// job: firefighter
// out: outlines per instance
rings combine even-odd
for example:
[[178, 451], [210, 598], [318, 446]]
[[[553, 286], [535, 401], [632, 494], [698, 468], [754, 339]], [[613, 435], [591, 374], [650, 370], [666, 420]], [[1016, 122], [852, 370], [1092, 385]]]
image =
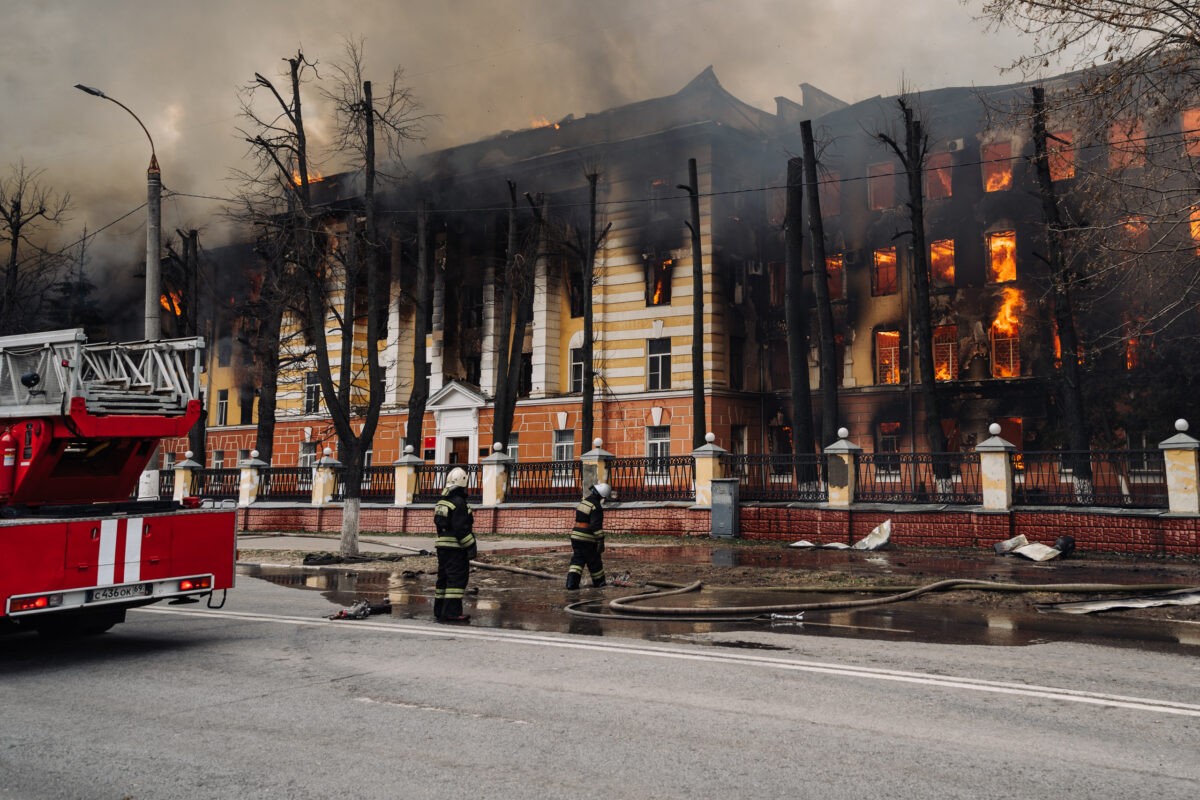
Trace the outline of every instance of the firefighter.
[[566, 579], [566, 588], [570, 590], [579, 589], [584, 567], [588, 568], [593, 588], [607, 585], [602, 558], [605, 541], [602, 502], [611, 496], [611, 487], [606, 483], [600, 483], [593, 486], [587, 496], [576, 506], [574, 526], [570, 535], [573, 553]]
[[468, 480], [466, 471], [459, 466], [450, 471], [441, 497], [435, 506], [434, 519], [437, 531], [436, 546], [438, 569], [434, 598], [434, 612], [436, 621], [446, 623], [466, 623], [470, 618], [463, 613], [463, 600], [469, 577], [469, 562], [477, 555], [477, 546], [473, 531], [473, 513], [467, 502], [466, 491]]

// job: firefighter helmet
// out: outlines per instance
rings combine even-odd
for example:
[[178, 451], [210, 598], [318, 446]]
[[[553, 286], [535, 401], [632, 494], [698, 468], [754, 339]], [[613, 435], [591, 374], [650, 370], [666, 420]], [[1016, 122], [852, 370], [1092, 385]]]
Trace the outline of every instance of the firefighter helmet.
[[606, 483], [598, 483], [593, 486], [593, 490], [603, 499], [609, 499], [611, 495], [611, 486]]
[[448, 472], [446, 486], [448, 489], [459, 488], [466, 488], [468, 485], [468, 477], [466, 471], [460, 467], [456, 467]]

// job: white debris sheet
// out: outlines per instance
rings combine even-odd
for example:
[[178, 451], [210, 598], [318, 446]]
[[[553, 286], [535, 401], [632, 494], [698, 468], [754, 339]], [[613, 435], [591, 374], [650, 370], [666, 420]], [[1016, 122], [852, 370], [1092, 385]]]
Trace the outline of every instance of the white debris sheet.
[[1145, 608], [1174, 605], [1179, 606], [1200, 604], [1200, 586], [1147, 595], [1085, 601], [1076, 601], [1048, 604], [1039, 604], [1035, 606], [1039, 611], [1057, 611], [1075, 614], [1085, 614], [1100, 611]]
[[852, 549], [872, 551], [883, 549], [889, 545], [892, 528], [892, 520], [888, 519], [875, 528], [865, 537], [857, 542], [852, 546], [837, 542], [818, 545], [806, 540], [800, 540], [787, 545], [792, 548]]

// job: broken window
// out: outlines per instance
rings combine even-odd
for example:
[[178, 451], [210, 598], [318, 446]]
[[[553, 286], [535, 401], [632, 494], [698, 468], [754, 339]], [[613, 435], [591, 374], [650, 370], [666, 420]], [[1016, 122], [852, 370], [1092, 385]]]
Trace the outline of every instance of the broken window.
[[947, 198], [952, 196], [952, 168], [953, 158], [950, 152], [930, 154], [926, 162], [925, 185], [926, 198], [931, 200]]
[[1075, 174], [1075, 153], [1073, 145], [1074, 135], [1072, 131], [1060, 131], [1049, 134], [1047, 138], [1047, 152], [1051, 181], [1058, 181], [1073, 178]]
[[671, 305], [671, 298], [672, 278], [671, 274], [675, 259], [668, 257], [662, 257], [655, 254], [645, 255], [646, 283], [646, 302], [647, 306]]
[[1002, 302], [990, 329], [992, 361], [992, 375], [996, 378], [1006, 378], [1019, 377], [1021, 373], [1020, 347], [1020, 328], [1019, 315], [1025, 305], [1021, 292], [1015, 288], [1005, 287], [1002, 294]]
[[875, 250], [873, 255], [872, 276], [872, 296], [879, 296], [895, 294], [898, 286], [897, 275], [897, 252], [895, 246]]
[[981, 152], [983, 179], [985, 192], [1005, 191], [1011, 188], [1013, 176], [1012, 145], [1011, 141], [999, 141], [983, 145]]
[[993, 232], [987, 236], [988, 262], [988, 282], [999, 283], [1012, 281], [1017, 279], [1017, 271], [1015, 251], [1015, 230]]
[[671, 385], [671, 341], [670, 337], [647, 339], [647, 390], [653, 391], [669, 389]]
[[895, 170], [894, 166], [890, 163], [878, 163], [869, 165], [867, 170], [868, 184], [868, 202], [870, 210], [883, 210], [892, 208], [895, 204]]
[[840, 174], [829, 170], [818, 182], [818, 195], [822, 218], [831, 217], [840, 215], [841, 193]]
[[900, 332], [896, 330], [880, 330], [875, 332], [876, 383], [881, 385], [886, 384], [900, 384]]
[[933, 354], [935, 381], [946, 381], [957, 380], [959, 371], [958, 346], [958, 338], [957, 325], [944, 325], [935, 328], [933, 334]]
[[842, 254], [827, 257], [826, 265], [829, 300], [845, 300], [845, 284], [844, 261]]
[[953, 239], [944, 239], [931, 242], [930, 247], [930, 274], [931, 282], [934, 287], [953, 287], [955, 282], [955, 247]]
[[1129, 119], [1115, 122], [1110, 126], [1108, 134], [1109, 146], [1109, 167], [1111, 171], [1140, 168], [1146, 166], [1146, 138], [1144, 124], [1140, 119]]
[[745, 357], [745, 338], [733, 336], [729, 340], [728, 366], [729, 380], [729, 387], [734, 390], [740, 390], [744, 388]]

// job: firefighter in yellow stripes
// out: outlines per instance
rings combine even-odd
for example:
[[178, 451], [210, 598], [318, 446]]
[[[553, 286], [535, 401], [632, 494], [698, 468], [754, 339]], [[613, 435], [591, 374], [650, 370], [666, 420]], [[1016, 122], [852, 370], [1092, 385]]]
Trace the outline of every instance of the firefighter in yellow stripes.
[[438, 569], [434, 598], [434, 612], [436, 621], [446, 623], [467, 623], [470, 617], [463, 613], [463, 600], [469, 577], [469, 562], [477, 555], [477, 546], [473, 531], [473, 513], [467, 501], [466, 492], [468, 477], [464, 469], [457, 467], [449, 471], [442, 496], [435, 505], [434, 518], [437, 534], [435, 544], [438, 561]]
[[575, 507], [575, 522], [571, 533], [572, 555], [566, 579], [566, 588], [570, 590], [579, 589], [584, 567], [588, 568], [592, 586], [601, 587], [607, 585], [602, 558], [604, 547], [603, 513], [602, 502], [611, 496], [611, 487], [606, 483], [600, 483], [593, 486], [587, 496]]

